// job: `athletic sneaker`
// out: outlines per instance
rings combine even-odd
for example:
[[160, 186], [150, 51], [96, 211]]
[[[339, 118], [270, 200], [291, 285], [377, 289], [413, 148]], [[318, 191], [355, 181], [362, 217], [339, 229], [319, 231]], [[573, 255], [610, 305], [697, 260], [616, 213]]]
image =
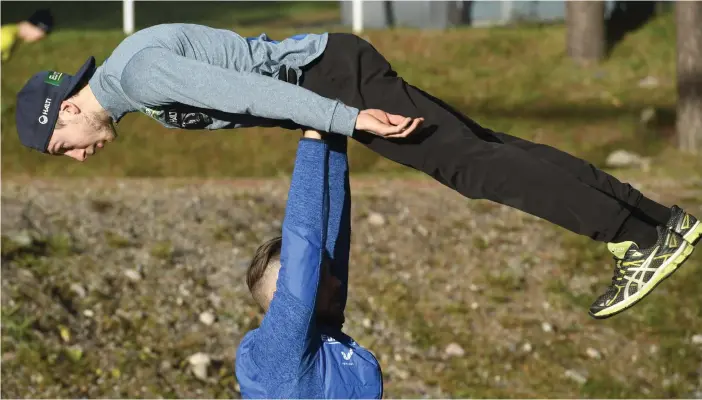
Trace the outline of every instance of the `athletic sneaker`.
[[666, 226], [670, 229], [681, 235], [685, 241], [693, 245], [702, 237], [702, 223], [696, 218], [679, 207], [674, 205], [671, 209], [671, 217]]
[[621, 312], [637, 303], [649, 293], [660, 283], [674, 272], [689, 256], [692, 252], [694, 247], [682, 239], [681, 235], [664, 227], [657, 226], [658, 240], [652, 247], [645, 249], [640, 249], [636, 243], [629, 241], [618, 243], [611, 243], [607, 245], [609, 250], [614, 256], [616, 267], [613, 279], [611, 284], [604, 294], [597, 299], [590, 308], [589, 314], [593, 317], [599, 319], [607, 318]]

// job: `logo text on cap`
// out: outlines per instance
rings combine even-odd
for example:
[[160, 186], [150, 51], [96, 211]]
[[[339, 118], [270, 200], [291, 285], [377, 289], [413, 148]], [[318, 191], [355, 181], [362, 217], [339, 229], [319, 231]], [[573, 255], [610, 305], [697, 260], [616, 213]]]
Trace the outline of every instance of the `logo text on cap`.
[[46, 98], [44, 104], [43, 108], [42, 113], [39, 117], [38, 120], [41, 125], [46, 124], [48, 121], [47, 113], [48, 114], [51, 103], [51, 98]]

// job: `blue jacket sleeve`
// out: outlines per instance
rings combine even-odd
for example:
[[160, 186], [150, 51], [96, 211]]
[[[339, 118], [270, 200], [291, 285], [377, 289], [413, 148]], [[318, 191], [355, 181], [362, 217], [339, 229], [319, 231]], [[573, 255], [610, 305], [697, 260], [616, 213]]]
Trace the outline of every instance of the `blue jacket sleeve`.
[[326, 250], [332, 259], [330, 272], [342, 282], [343, 295], [341, 300], [343, 308], [346, 304], [348, 289], [348, 272], [351, 229], [350, 216], [351, 200], [350, 193], [349, 170], [347, 154], [347, 138], [342, 136], [330, 136], [328, 139], [330, 148], [329, 161], [329, 217], [327, 228]]
[[327, 179], [328, 145], [322, 141], [302, 138], [299, 144], [287, 202], [282, 235], [281, 264], [276, 290], [268, 310], [253, 338], [253, 346], [248, 352], [263, 379], [275, 378], [273, 382], [282, 382], [296, 379], [311, 365], [321, 340], [315, 325], [315, 306], [326, 237], [326, 228], [328, 216], [328, 186]]

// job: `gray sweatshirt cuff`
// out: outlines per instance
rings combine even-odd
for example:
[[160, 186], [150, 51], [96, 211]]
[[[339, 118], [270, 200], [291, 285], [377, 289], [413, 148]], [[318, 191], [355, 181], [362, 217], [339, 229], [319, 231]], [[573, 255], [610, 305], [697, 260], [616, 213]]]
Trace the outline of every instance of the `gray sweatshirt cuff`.
[[356, 108], [348, 106], [340, 102], [339, 101], [333, 113], [329, 131], [332, 133], [336, 133], [351, 137], [355, 128], [356, 120], [360, 111]]

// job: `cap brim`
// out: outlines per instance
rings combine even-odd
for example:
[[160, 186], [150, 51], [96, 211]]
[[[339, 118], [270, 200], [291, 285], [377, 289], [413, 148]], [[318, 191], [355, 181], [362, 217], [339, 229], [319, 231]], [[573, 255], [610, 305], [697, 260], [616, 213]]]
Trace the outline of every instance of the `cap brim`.
[[89, 79], [92, 75], [95, 70], [95, 59], [92, 55], [88, 59], [73, 77], [71, 77], [71, 81], [65, 94], [63, 100], [71, 96], [76, 89], [85, 79]]

